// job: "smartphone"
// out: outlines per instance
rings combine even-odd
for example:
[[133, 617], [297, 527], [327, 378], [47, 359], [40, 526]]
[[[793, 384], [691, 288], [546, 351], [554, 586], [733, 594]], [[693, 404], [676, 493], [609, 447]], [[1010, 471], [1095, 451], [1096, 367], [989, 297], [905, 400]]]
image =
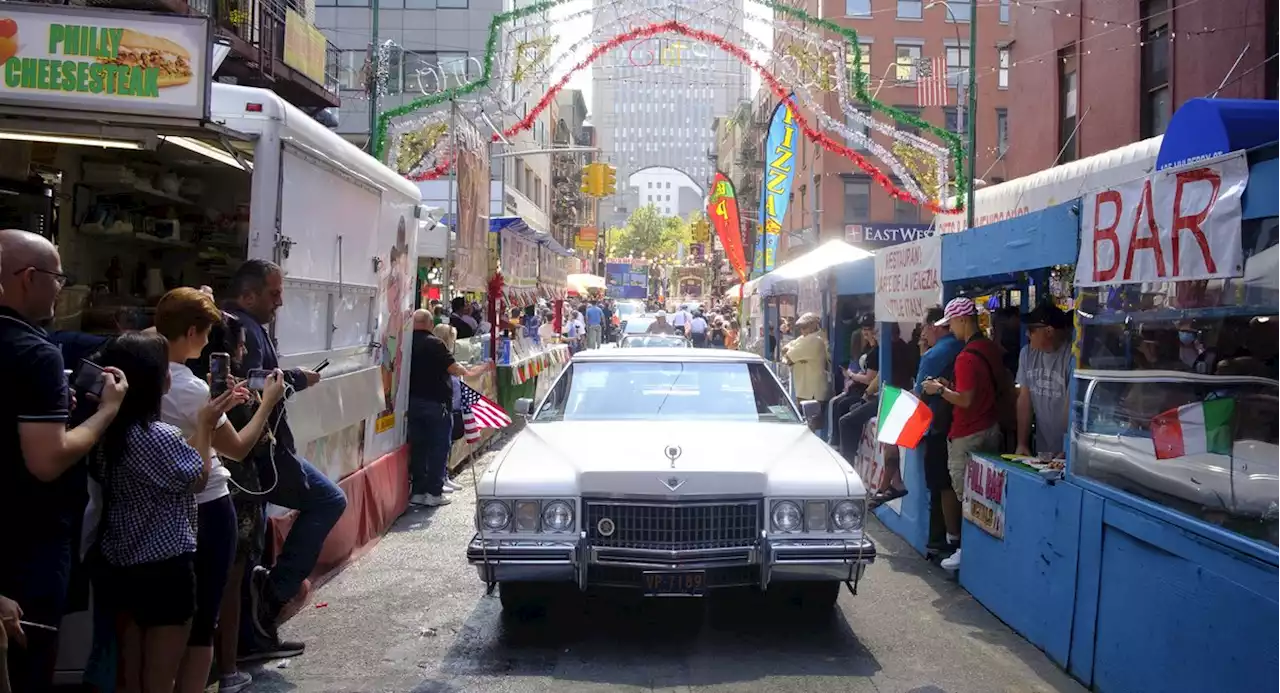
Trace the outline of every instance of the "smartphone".
[[271, 370], [263, 369], [252, 369], [248, 372], [246, 386], [249, 390], [258, 391], [264, 390], [268, 379], [272, 372]]
[[87, 360], [82, 359], [74, 375], [72, 382], [72, 388], [84, 395], [91, 395], [96, 398], [101, 396], [105, 384], [103, 368]]
[[230, 358], [228, 353], [222, 352], [217, 352], [210, 355], [209, 375], [210, 379], [210, 398], [217, 398], [226, 392], [228, 379], [230, 375]]
[[330, 363], [328, 359], [326, 359], [312, 369], [314, 373], [319, 373], [325, 369]]

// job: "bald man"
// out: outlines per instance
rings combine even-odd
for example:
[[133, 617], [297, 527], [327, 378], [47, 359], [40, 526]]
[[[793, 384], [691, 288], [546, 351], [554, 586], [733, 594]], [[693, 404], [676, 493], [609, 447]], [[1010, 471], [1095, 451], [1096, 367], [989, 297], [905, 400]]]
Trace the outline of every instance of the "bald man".
[[443, 483], [452, 441], [453, 377], [476, 377], [494, 369], [491, 362], [470, 369], [457, 363], [446, 344], [432, 333], [432, 316], [428, 310], [416, 310], [412, 316], [414, 330], [411, 356], [408, 419], [408, 435], [410, 450], [411, 504], [427, 506], [440, 506], [451, 502], [446, 494], [455, 490]]
[[[13, 396], [0, 398], [0, 551], [4, 567], [0, 571], [0, 594], [18, 602], [27, 621], [57, 626], [63, 616], [72, 558], [73, 530], [83, 512], [84, 467], [78, 464], [97, 442], [118, 412], [127, 388], [122, 372], [110, 368], [103, 376], [103, 388], [96, 412], [80, 425], [68, 431], [69, 399], [62, 355], [39, 325], [52, 318], [56, 297], [66, 280], [57, 250], [47, 239], [24, 231], [9, 229], [0, 231], [0, 381]], [[8, 666], [14, 690], [45, 690], [51, 685], [57, 650], [57, 633], [27, 628], [27, 648], [8, 648]]]

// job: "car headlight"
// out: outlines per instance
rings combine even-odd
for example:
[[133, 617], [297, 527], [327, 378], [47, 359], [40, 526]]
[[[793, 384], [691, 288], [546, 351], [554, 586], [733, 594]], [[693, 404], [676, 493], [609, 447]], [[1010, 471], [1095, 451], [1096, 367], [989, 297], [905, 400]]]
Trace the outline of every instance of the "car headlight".
[[514, 516], [515, 524], [514, 529], [518, 532], [537, 532], [541, 507], [539, 501], [534, 500], [532, 501], [516, 501], [514, 504], [515, 509]]
[[574, 523], [573, 505], [560, 499], [547, 503], [542, 510], [542, 521], [543, 529], [547, 531], [560, 532], [572, 530]]
[[507, 527], [511, 519], [511, 513], [506, 503], [502, 501], [494, 500], [483, 503], [481, 510], [481, 523], [484, 528], [491, 531], [498, 531]]
[[832, 525], [836, 530], [843, 531], [856, 530], [862, 526], [864, 509], [863, 501], [851, 500], [844, 500], [835, 504], [831, 514]]
[[805, 511], [804, 518], [806, 531], [815, 532], [820, 532], [827, 531], [828, 527], [828, 502], [824, 500], [810, 500], [805, 502]]
[[778, 531], [787, 532], [795, 532], [801, 529], [803, 522], [802, 514], [798, 505], [791, 501], [778, 501], [773, 504], [771, 513], [773, 528]]

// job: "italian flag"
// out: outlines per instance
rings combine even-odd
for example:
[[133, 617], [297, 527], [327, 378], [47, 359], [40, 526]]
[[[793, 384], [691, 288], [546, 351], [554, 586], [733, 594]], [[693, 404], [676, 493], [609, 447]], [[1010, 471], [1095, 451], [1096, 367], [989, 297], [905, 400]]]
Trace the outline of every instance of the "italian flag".
[[877, 441], [884, 443], [914, 449], [928, 430], [932, 420], [932, 413], [928, 406], [912, 393], [892, 386], [884, 386], [880, 400], [877, 427]]
[[1235, 411], [1235, 399], [1223, 398], [1190, 404], [1161, 413], [1152, 419], [1151, 429], [1156, 459], [1169, 459], [1198, 454], [1232, 454], [1232, 423]]

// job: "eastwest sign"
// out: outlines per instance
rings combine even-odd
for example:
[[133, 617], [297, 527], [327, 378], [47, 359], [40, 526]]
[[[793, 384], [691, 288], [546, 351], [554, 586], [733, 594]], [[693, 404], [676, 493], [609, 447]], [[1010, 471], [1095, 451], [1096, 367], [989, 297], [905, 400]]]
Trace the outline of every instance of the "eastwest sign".
[[147, 13], [60, 6], [2, 3], [0, 13], [0, 103], [45, 109], [149, 115], [199, 120], [207, 117], [210, 84], [209, 55], [209, 20], [203, 17], [159, 16]]
[[845, 242], [866, 249], [877, 249], [930, 237], [934, 235], [931, 224], [915, 224], [874, 223], [870, 224], [850, 224], [845, 226]]

